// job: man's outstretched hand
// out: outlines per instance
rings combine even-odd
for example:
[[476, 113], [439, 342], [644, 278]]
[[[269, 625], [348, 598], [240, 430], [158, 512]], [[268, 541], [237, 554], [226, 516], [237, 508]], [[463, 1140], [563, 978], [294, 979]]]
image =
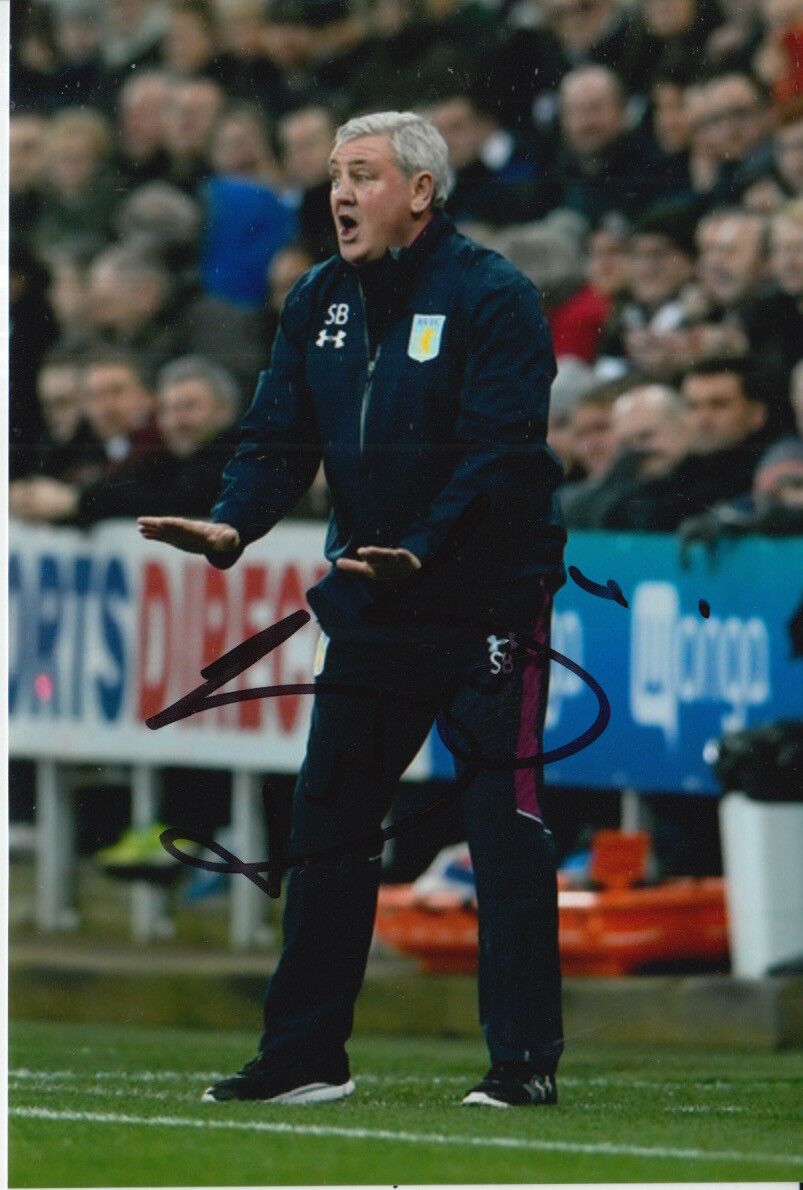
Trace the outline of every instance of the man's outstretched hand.
[[195, 553], [217, 552], [226, 553], [238, 548], [240, 544], [239, 532], [229, 524], [175, 517], [163, 517], [143, 516], [138, 518], [138, 529], [142, 536], [150, 540], [161, 541], [188, 552]]
[[417, 557], [408, 550], [378, 547], [359, 547], [357, 551], [359, 559], [339, 558], [336, 563], [337, 568], [379, 581], [392, 583], [403, 580], [421, 568], [421, 563]]

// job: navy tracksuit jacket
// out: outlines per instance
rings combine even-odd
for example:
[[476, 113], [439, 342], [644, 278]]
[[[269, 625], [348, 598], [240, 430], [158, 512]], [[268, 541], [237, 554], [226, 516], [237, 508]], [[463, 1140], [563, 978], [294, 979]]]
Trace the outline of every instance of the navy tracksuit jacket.
[[[335, 257], [307, 272], [287, 297], [268, 370], [262, 374], [211, 517], [237, 527], [242, 545], [227, 555], [207, 555], [216, 566], [227, 566], [295, 506], [323, 460], [333, 502], [325, 555], [332, 562], [366, 544], [407, 548], [423, 562], [422, 570], [398, 590], [389, 623], [370, 616], [381, 585], [334, 568], [307, 595], [329, 642], [318, 681], [362, 687], [362, 693], [316, 692], [306, 757], [295, 792], [289, 843], [292, 853], [304, 853], [371, 833], [387, 814], [395, 783], [422, 745], [444, 700], [486, 760], [462, 797], [478, 890], [480, 1017], [492, 1058], [526, 1061], [540, 1074], [554, 1070], [562, 1049], [554, 849], [538, 808], [538, 768], [493, 767], [492, 762], [539, 755], [549, 667], [520, 645], [518, 633], [548, 644], [552, 594], [563, 581], [564, 532], [554, 496], [561, 468], [545, 443], [550, 382], [556, 372], [551, 342], [535, 287], [507, 261], [464, 237], [439, 213], [411, 246], [358, 269]], [[262, 1050], [275, 1061], [303, 1068], [316, 1053], [341, 1049], [347, 1040], [370, 943], [379, 877], [379, 857], [364, 854], [290, 871], [281, 961], [267, 988]], [[462, 519], [469, 506], [476, 510], [467, 529]]]

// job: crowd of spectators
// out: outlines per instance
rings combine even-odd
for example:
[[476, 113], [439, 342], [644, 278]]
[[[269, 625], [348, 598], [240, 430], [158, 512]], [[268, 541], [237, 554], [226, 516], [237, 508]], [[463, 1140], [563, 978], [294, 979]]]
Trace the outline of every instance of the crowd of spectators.
[[[260, 369], [265, 367], [285, 296], [301, 273], [336, 250], [328, 203], [328, 157], [337, 123], [366, 110], [413, 108], [428, 114], [447, 140], [455, 179], [446, 210], [467, 233], [508, 257], [540, 287], [558, 358], [547, 437], [566, 472], [560, 495], [568, 528], [681, 531], [681, 539], [714, 541], [723, 532], [801, 533], [803, 517], [803, 0], [15, 0], [11, 7], [10, 224], [10, 509], [17, 519], [85, 527], [105, 518], [145, 514], [207, 516]], [[299, 512], [326, 515], [326, 486], [320, 475]], [[599, 817], [599, 793], [592, 808], [578, 802], [580, 818]], [[700, 852], [700, 808], [695, 809], [694, 839]]]
[[[155, 0], [23, 0], [12, 6], [10, 159], [11, 512], [22, 519], [84, 526], [106, 517], [151, 513], [205, 515], [259, 371], [266, 363], [285, 294], [302, 272], [336, 248], [329, 214], [327, 160], [337, 123], [366, 109], [412, 107], [428, 113], [446, 138], [455, 179], [446, 210], [471, 235], [508, 257], [540, 287], [559, 365], [548, 436], [567, 473], [560, 495], [569, 529], [799, 531], [803, 514], [803, 2], [797, 0]], [[325, 513], [325, 486], [320, 477], [302, 511]]]

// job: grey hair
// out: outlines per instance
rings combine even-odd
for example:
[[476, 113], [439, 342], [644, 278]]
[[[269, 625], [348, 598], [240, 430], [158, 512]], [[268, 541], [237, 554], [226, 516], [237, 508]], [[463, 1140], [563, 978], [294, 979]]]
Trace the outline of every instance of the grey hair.
[[444, 206], [452, 184], [452, 174], [449, 166], [448, 148], [444, 139], [433, 123], [418, 113], [389, 111], [352, 118], [336, 130], [335, 147], [347, 142], [367, 136], [384, 135], [390, 140], [399, 169], [409, 178], [422, 171], [432, 172], [434, 182], [433, 207], [437, 209]]
[[182, 357], [167, 364], [159, 371], [157, 379], [157, 390], [161, 392], [169, 386], [188, 380], [199, 380], [207, 384], [217, 398], [236, 410], [240, 405], [241, 396], [239, 388], [233, 377], [224, 367], [200, 355], [192, 355]]

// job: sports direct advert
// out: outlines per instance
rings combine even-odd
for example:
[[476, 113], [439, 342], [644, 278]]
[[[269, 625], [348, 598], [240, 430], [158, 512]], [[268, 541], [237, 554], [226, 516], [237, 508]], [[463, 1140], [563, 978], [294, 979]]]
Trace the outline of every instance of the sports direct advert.
[[[236, 645], [299, 610], [308, 610], [305, 593], [325, 572], [322, 525], [297, 522], [279, 526], [226, 571], [216, 570], [201, 556], [186, 555], [143, 541], [132, 525], [119, 521], [85, 533], [12, 525], [10, 541], [10, 738], [12, 755], [74, 761], [164, 764], [293, 773], [303, 758], [312, 699], [301, 693], [247, 700], [198, 713], [153, 732], [144, 721], [202, 684], [201, 670]], [[802, 714], [803, 700], [799, 678], [800, 615], [803, 550], [800, 542], [756, 539], [726, 544], [727, 564], [698, 549], [682, 568], [675, 539], [663, 536], [574, 533], [567, 558], [571, 572], [603, 585], [613, 579], [623, 598], [601, 597], [571, 576], [556, 598], [552, 626], [552, 663], [544, 742], [548, 752], [581, 737], [598, 714], [598, 701], [585, 679], [560, 659], [569, 658], [599, 682], [610, 705], [610, 722], [593, 743], [546, 768], [551, 783], [674, 792], [716, 793], [716, 783], [704, 756], [706, 745], [727, 731]], [[222, 689], [237, 690], [312, 682], [320, 634], [313, 619]], [[434, 730], [408, 776], [450, 776], [452, 758]], [[501, 634], [488, 638], [489, 674], [505, 664], [507, 639]]]

